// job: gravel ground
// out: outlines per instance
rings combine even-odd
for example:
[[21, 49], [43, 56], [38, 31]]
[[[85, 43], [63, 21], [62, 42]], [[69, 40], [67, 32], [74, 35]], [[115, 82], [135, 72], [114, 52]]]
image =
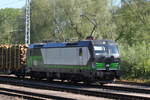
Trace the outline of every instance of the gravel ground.
[[[34, 89], [18, 86], [8, 85], [0, 84], [0, 87], [13, 89], [18, 90], [28, 91], [36, 93], [41, 93], [54, 96], [62, 97], [74, 99], [79, 100], [113, 100], [111, 99], [103, 98], [99, 97], [95, 97], [91, 96], [83, 95], [71, 93], [64, 92], [49, 90], [38, 89]], [[21, 98], [9, 97], [5, 96], [1, 99], [0, 97], [0, 100], [26, 100]], [[45, 99], [48, 100], [53, 100], [51, 99]]]
[[21, 98], [8, 96], [4, 95], [0, 95], [0, 100], [26, 100], [22, 98]]
[[[28, 100], [26, 99], [15, 97], [8, 96], [4, 95], [0, 95], [0, 100]], [[75, 99], [77, 100], [111, 100], [113, 99], [100, 98], [94, 99], [88, 96], [85, 98], [84, 96], [84, 99], [82, 95], [81, 98], [79, 94], [77, 98]], [[54, 100], [52, 99], [46, 99], [49, 100]], [[67, 95], [70, 96], [72, 97], [72, 95]]]

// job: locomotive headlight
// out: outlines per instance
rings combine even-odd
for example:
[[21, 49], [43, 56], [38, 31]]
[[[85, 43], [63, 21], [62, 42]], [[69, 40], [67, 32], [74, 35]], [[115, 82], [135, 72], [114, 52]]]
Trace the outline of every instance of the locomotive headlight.
[[109, 67], [111, 65], [107, 64], [106, 63], [106, 67]]

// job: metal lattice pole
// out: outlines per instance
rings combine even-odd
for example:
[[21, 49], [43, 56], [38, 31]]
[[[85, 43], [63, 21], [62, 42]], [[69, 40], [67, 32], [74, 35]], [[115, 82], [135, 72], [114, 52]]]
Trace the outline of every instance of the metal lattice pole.
[[29, 45], [30, 43], [30, 4], [31, 0], [26, 0], [26, 17], [25, 21], [26, 19], [25, 25], [26, 23], [25, 32], [25, 44]]

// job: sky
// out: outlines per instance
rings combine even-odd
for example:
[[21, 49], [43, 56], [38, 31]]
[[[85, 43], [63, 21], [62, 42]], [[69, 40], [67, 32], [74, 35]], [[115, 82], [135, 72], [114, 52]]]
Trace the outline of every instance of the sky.
[[121, 0], [113, 0], [113, 5], [117, 6], [121, 6]]
[[0, 8], [21, 8], [25, 6], [25, 1], [27, 0], [0, 0]]

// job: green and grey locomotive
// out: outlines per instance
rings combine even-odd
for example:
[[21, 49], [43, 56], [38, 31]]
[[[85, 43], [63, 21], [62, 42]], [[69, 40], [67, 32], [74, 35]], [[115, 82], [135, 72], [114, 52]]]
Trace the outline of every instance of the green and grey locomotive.
[[114, 42], [110, 40], [86, 40], [84, 41], [80, 41], [72, 43], [65, 43], [67, 42], [61, 43], [55, 43], [55, 42], [39, 44], [32, 44], [29, 46], [27, 60], [27, 65], [26, 69], [29, 71], [32, 78], [40, 78], [55, 79], [66, 80], [76, 82], [94, 82], [105, 83], [112, 82], [114, 79], [119, 78], [120, 74], [119, 75], [120, 65], [120, 54], [118, 49], [118, 45]]

